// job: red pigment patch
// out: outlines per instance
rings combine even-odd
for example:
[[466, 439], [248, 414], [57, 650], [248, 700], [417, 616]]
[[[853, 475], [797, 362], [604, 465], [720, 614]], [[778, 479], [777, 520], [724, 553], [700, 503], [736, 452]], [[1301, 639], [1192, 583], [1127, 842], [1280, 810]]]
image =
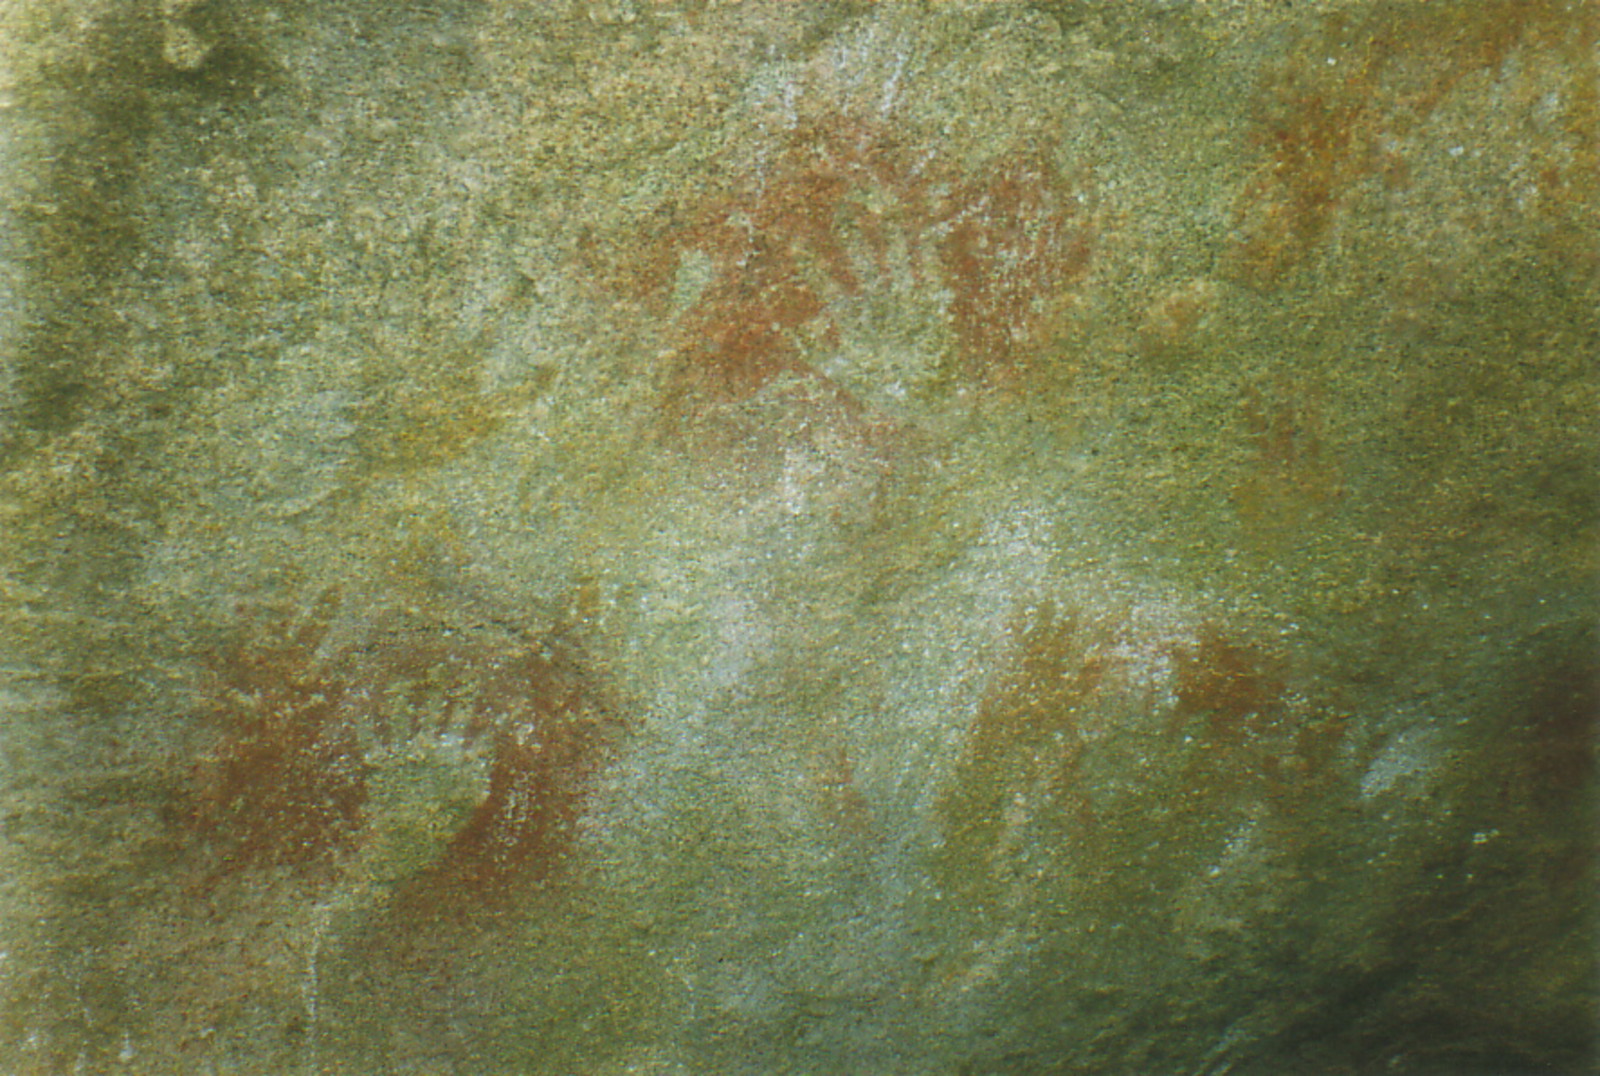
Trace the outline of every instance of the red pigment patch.
[[207, 847], [212, 880], [258, 867], [335, 868], [343, 854], [357, 851], [366, 823], [368, 761], [363, 743], [404, 742], [416, 736], [449, 734], [490, 741], [489, 791], [434, 863], [402, 886], [403, 902], [412, 908], [486, 905], [552, 873], [565, 857], [592, 780], [621, 729], [593, 675], [571, 646], [550, 640], [524, 644], [442, 629], [377, 634], [361, 646], [325, 653], [333, 600], [325, 597], [300, 625], [277, 621], [232, 649], [220, 662], [209, 694], [224, 735], [218, 749], [198, 767], [197, 787], [186, 828]]
[[1280, 706], [1284, 686], [1273, 665], [1260, 651], [1223, 638], [1213, 627], [1202, 630], [1197, 646], [1177, 654], [1174, 723], [1196, 716], [1204, 718], [1204, 736], [1208, 743], [1234, 748], [1262, 736]]
[[863, 406], [807, 360], [807, 351], [837, 345], [842, 327], [835, 305], [869, 293], [891, 272], [891, 251], [900, 251], [914, 283], [951, 292], [948, 308], [958, 347], [956, 367], [981, 386], [1010, 381], [1049, 339], [1069, 286], [1088, 272], [1094, 231], [1074, 190], [1044, 151], [1019, 151], [987, 163], [978, 179], [963, 174], [935, 152], [895, 138], [884, 124], [857, 121], [836, 113], [789, 131], [757, 180], [736, 193], [708, 199], [684, 212], [686, 222], [660, 235], [628, 273], [644, 293], [665, 301], [685, 258], [702, 258], [710, 275], [688, 309], [675, 315], [668, 334], [675, 345], [668, 374], [667, 412], [679, 419], [750, 399], [782, 382], [803, 383], [809, 398], [831, 400], [838, 417], [860, 412]]
[[950, 308], [969, 374], [981, 382], [1007, 381], [1020, 373], [1027, 358], [1047, 342], [1066, 287], [1088, 272], [1092, 237], [1074, 196], [1069, 194], [1048, 157], [1039, 153], [1019, 153], [995, 163], [983, 184], [969, 183], [958, 192], [949, 208], [952, 224], [941, 249], [941, 261], [954, 295]]
[[1235, 209], [1236, 226], [1243, 236], [1231, 254], [1237, 275], [1256, 283], [1271, 283], [1304, 257], [1328, 231], [1348, 187], [1371, 169], [1370, 143], [1374, 136], [1368, 72], [1363, 67], [1338, 92], [1337, 100], [1319, 92], [1291, 96], [1279, 103], [1255, 139], [1267, 158], [1245, 189]]
[[493, 750], [487, 795], [441, 855], [437, 863], [403, 889], [401, 904], [413, 912], [463, 910], [492, 906], [558, 869], [570, 850], [573, 833], [596, 774], [617, 737], [620, 724], [581, 665], [567, 653], [548, 646], [475, 662], [471, 707], [475, 723], [491, 730]]
[[316, 654], [328, 628], [316, 619], [296, 627], [280, 620], [251, 645], [238, 645], [218, 662], [209, 691], [213, 716], [224, 728], [224, 741], [216, 753], [198, 765], [197, 790], [188, 823], [211, 849], [218, 876], [253, 867], [289, 866], [299, 868], [329, 865], [339, 853], [350, 850], [363, 824], [366, 798], [365, 766], [357, 737], [347, 722], [346, 686], [323, 670]]
[[1140, 349], [1146, 356], [1157, 359], [1166, 359], [1190, 345], [1198, 333], [1208, 327], [1214, 316], [1218, 301], [1217, 288], [1211, 281], [1193, 280], [1168, 291], [1153, 302], [1146, 311], [1137, 336]]
[[818, 794], [822, 814], [830, 828], [844, 837], [860, 840], [871, 836], [877, 831], [870, 805], [856, 782], [853, 760], [845, 746], [838, 745], [824, 751], [814, 760], [812, 780]]
[[1540, 668], [1530, 679], [1528, 701], [1514, 732], [1521, 741], [1522, 759], [1516, 773], [1524, 787], [1517, 791], [1540, 807], [1571, 806], [1592, 793], [1600, 754], [1600, 663], [1593, 648], [1547, 668]]
[[1079, 730], [1079, 709], [1091, 700], [1103, 680], [1103, 664], [1089, 652], [1075, 615], [1058, 615], [1053, 605], [1045, 603], [1028, 623], [1015, 626], [1019, 647], [981, 703], [950, 792], [942, 799], [940, 809], [951, 829], [988, 846], [1001, 842], [1006, 809], [1019, 798], [1047, 800], [1071, 810], [1081, 823], [1092, 823], [1091, 806], [1076, 782], [1086, 746]]
[[[709, 261], [712, 277], [690, 308], [678, 317], [671, 334], [676, 344], [668, 391], [669, 410], [680, 411], [748, 400], [784, 374], [828, 383], [825, 377], [799, 359], [799, 334], [824, 313], [830, 293], [856, 294], [862, 285], [836, 226], [848, 196], [875, 183], [874, 157], [863, 138], [841, 123], [839, 127], [807, 126], [793, 132], [769, 169], [770, 177], [752, 189], [707, 201], [688, 212], [690, 222], [659, 237], [635, 271], [646, 292], [661, 295], [671, 284], [682, 256], [693, 251]], [[837, 330], [830, 322], [814, 329], [825, 336]]]
[[1100, 662], [1087, 654], [1075, 615], [1058, 615], [1052, 602], [1041, 605], [1031, 625], [1018, 629], [1021, 641], [1018, 650], [993, 688], [986, 694], [972, 732], [971, 751], [974, 756], [991, 756], [1005, 743], [1067, 733], [1076, 734], [1075, 709], [1098, 688], [1104, 670]]
[[1409, 167], [1402, 157], [1380, 148], [1386, 137], [1398, 137], [1419, 126], [1457, 84], [1473, 73], [1496, 70], [1514, 49], [1530, 41], [1537, 47], [1568, 47], [1581, 59], [1585, 39], [1593, 39], [1556, 0], [1486, 0], [1463, 7], [1434, 11], [1428, 4], [1357, 23], [1331, 18], [1326, 31], [1304, 44], [1264, 88], [1253, 142], [1260, 160], [1235, 205], [1237, 239], [1228, 257], [1236, 277], [1261, 286], [1273, 286], [1320, 245], [1357, 183], [1378, 174], [1391, 186], [1404, 186]]
[[1238, 799], [1241, 793], [1253, 789], [1266, 796], [1275, 808], [1291, 814], [1325, 786], [1347, 729], [1343, 715], [1291, 705], [1281, 660], [1256, 646], [1231, 638], [1209, 624], [1201, 630], [1196, 644], [1175, 654], [1175, 705], [1169, 733], [1183, 732], [1195, 739], [1195, 749], [1186, 771], [1191, 791], [1204, 799]]

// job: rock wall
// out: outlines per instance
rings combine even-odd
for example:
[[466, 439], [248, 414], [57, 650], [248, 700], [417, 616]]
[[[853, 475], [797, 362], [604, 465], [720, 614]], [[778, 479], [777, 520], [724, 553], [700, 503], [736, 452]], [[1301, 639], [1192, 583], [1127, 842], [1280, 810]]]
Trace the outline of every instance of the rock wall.
[[466, 0], [19, 0], [0, 9], [0, 1050], [7, 1073], [1584, 1073], [1596, 1059], [1595, 786], [1600, 450], [1600, 9], [1585, 0], [843, 3]]

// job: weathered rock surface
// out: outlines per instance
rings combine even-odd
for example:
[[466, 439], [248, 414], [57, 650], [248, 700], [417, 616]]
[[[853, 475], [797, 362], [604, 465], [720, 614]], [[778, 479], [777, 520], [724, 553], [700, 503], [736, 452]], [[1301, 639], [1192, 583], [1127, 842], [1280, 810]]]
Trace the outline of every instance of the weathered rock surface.
[[0, 9], [0, 1058], [5, 1073], [1586, 1073], [1596, 1059], [1595, 786], [1600, 459], [1600, 9], [1584, 0], [948, 3], [20, 0]]

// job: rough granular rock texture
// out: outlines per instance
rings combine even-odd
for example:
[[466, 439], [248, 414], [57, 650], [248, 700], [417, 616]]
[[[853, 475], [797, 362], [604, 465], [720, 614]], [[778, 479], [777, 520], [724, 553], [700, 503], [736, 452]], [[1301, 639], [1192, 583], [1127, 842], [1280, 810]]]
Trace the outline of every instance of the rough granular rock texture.
[[1595, 723], [1600, 719], [1600, 380], [1600, 8], [1586, 0], [881, 3], [263, 0], [20, 0], [0, 8], [0, 1068], [9, 1073], [1075, 1073], [1582, 1074], [1597, 1068]]

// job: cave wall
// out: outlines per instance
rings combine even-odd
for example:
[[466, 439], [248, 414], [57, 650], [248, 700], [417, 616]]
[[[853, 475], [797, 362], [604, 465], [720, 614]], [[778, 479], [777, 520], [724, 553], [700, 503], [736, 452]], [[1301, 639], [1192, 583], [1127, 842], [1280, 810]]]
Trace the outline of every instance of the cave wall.
[[21, 0], [0, 9], [0, 1048], [7, 1073], [1586, 1073], [1597, 1063], [1594, 892], [1600, 306], [1600, 8], [1580, 0], [875, 4], [613, 0]]

